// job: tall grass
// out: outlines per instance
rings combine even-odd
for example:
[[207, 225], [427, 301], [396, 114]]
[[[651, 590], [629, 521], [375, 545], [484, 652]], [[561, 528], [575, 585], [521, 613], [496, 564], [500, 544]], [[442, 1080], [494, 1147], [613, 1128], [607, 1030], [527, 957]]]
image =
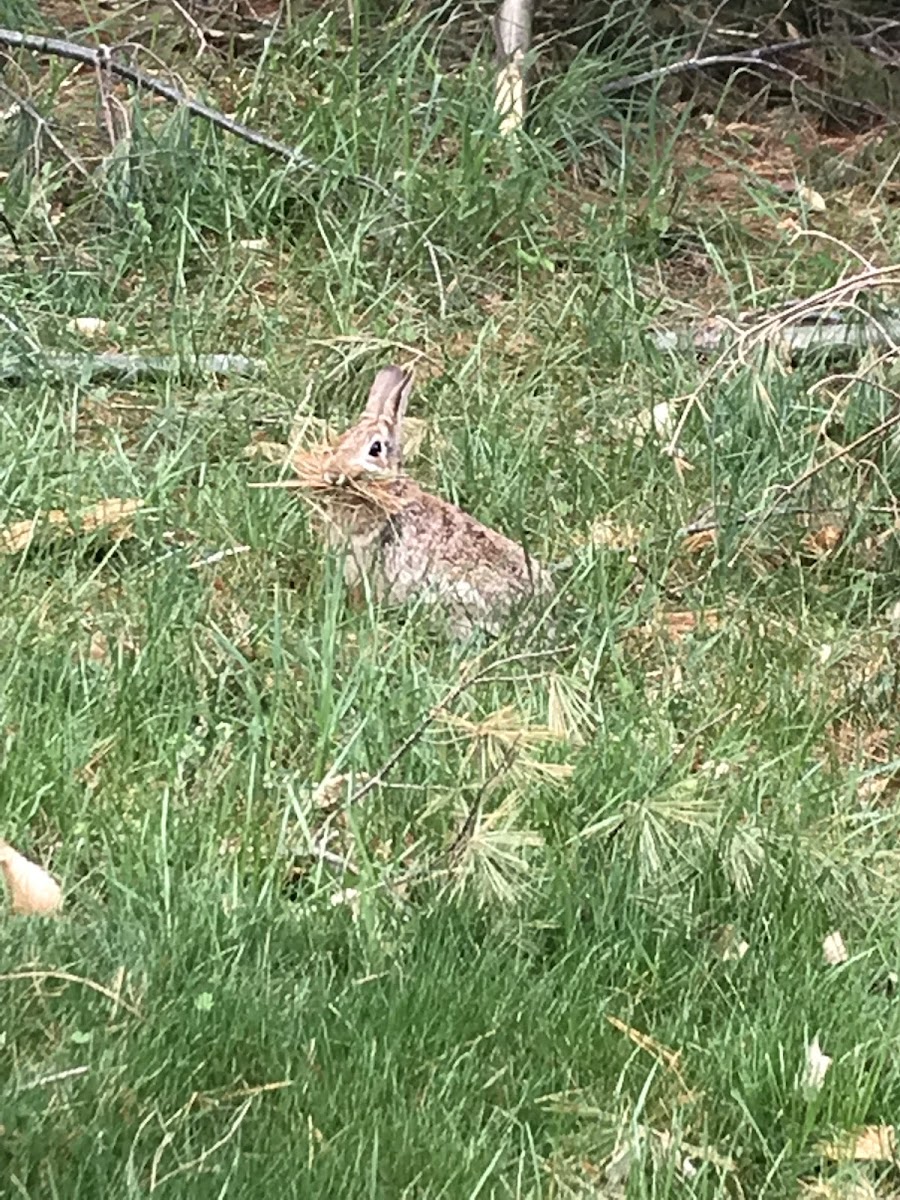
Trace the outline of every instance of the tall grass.
[[[47, 347], [85, 350], [72, 318], [102, 317], [101, 345], [180, 355], [227, 350], [266, 359], [266, 379], [96, 381], [26, 372], [0, 413], [0, 515], [6, 523], [115, 496], [145, 500], [130, 537], [38, 535], [25, 553], [0, 556], [0, 833], [64, 878], [68, 908], [60, 921], [0, 921], [1, 1173], [10, 1195], [192, 1195], [786, 1197], [821, 1170], [821, 1139], [896, 1114], [897, 819], [890, 799], [896, 764], [895, 441], [873, 445], [865, 463], [836, 462], [793, 499], [844, 532], [837, 550], [811, 540], [805, 513], [752, 521], [821, 450], [821, 427], [845, 443], [888, 413], [894, 365], [869, 366], [877, 386], [811, 391], [833, 366], [752, 361], [704, 391], [684, 431], [680, 473], [646, 419], [700, 385], [704, 364], [655, 353], [644, 335], [652, 321], [676, 321], [696, 299], [676, 273], [688, 249], [703, 259], [704, 287], [741, 307], [832, 283], [846, 258], [776, 228], [798, 203], [750, 180], [733, 206], [682, 200], [678, 147], [700, 136], [695, 118], [650, 93], [620, 101], [601, 95], [603, 81], [649, 62], [615, 40], [540, 86], [530, 128], [513, 145], [499, 137], [486, 58], [452, 60], [437, 13], [356, 5], [348, 27], [337, 13], [289, 15], [261, 62], [216, 67], [208, 87], [243, 119], [304, 147], [328, 172], [293, 171], [183, 115], [131, 100], [132, 138], [113, 153], [77, 123], [93, 119], [94, 82], [27, 68], [65, 136], [96, 172], [86, 184], [52, 151], [21, 157], [23, 127], [7, 121], [4, 213], [18, 231], [0, 276], [0, 356], [23, 362], [29, 337]], [[414, 471], [426, 483], [550, 559], [566, 559], [558, 646], [535, 659], [514, 628], [492, 648], [453, 645], [429, 614], [353, 607], [294, 494], [247, 487], [278, 472], [244, 451], [253, 437], [285, 440], [297, 412], [339, 427], [352, 418], [378, 365], [417, 359], [415, 414], [429, 425]], [[382, 782], [349, 808], [346, 801], [474, 663], [508, 658], [439, 713]], [[814, 1036], [834, 1062], [819, 1092], [799, 1086]], [[871, 212], [848, 230], [838, 195], [822, 220], [834, 232], [868, 245]], [[882, 192], [877, 218], [881, 259], [895, 255], [900, 232]], [[686, 545], [678, 530], [713, 507], [715, 543]], [[842, 967], [823, 964], [821, 939], [839, 927], [851, 954]], [[356, 185], [352, 173], [378, 179], [390, 196]], [[772, 209], [766, 239], [745, 222]], [[844, 1182], [864, 1167], [825, 1168]]]

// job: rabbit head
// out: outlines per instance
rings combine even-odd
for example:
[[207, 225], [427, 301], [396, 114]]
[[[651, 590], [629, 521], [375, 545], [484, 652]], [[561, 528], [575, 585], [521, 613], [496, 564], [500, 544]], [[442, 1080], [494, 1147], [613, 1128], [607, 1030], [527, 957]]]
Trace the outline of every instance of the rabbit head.
[[413, 384], [413, 374], [392, 365], [380, 370], [372, 385], [364, 412], [358, 421], [335, 442], [325, 465], [324, 475], [327, 482], [338, 484], [344, 481], [367, 476], [397, 476], [402, 468], [402, 423]]

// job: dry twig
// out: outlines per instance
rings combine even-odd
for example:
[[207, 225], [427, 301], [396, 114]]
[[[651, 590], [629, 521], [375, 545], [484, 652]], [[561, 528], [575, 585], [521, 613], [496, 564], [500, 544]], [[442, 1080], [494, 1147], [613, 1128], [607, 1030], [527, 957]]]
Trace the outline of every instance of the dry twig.
[[869, 267], [806, 299], [798, 301], [766, 317], [749, 329], [738, 332], [735, 343], [719, 354], [704, 373], [697, 387], [684, 398], [684, 406], [666, 449], [667, 453], [675, 459], [678, 455], [678, 443], [687, 421], [694, 408], [700, 404], [700, 398], [707, 385], [714, 379], [718, 388], [745, 362], [746, 353], [792, 324], [799, 322], [818, 310], [853, 304], [860, 293], [900, 280], [900, 264], [884, 267]]
[[93, 991], [112, 1001], [115, 1007], [120, 1006], [136, 1017], [140, 1018], [141, 1014], [139, 1010], [124, 1000], [120, 994], [89, 978], [80, 976], [61, 970], [24, 970], [0, 974], [0, 982], [23, 980], [29, 980], [35, 982], [50, 980], [77, 984]]
[[[48, 119], [25, 98], [14, 91], [4, 83], [0, 82], [0, 89], [12, 102], [13, 106], [26, 115], [33, 124], [36, 137], [46, 137], [53, 147], [67, 160], [74, 170], [84, 178], [89, 180], [91, 176], [88, 169], [81, 160], [68, 149], [54, 131]], [[13, 241], [14, 248], [19, 252], [19, 248], [12, 228], [4, 217], [3, 221]]]
[[[99, 73], [105, 71], [139, 88], [153, 93], [222, 129], [285, 160], [291, 165], [308, 171], [341, 178], [341, 173], [325, 166], [298, 149], [251, 128], [205, 103], [189, 96], [177, 88], [140, 69], [117, 60], [109, 46], [103, 45], [94, 48], [66, 40], [0, 28], [0, 46], [61, 58], [94, 67]], [[376, 192], [393, 201], [394, 197], [383, 185], [368, 175], [354, 173], [345, 177], [356, 184]]]
[[[781, 55], [800, 52], [821, 45], [819, 40], [807, 37], [792, 39], [779, 43], [734, 51], [725, 51], [701, 56], [695, 55], [654, 69], [625, 76], [608, 82], [601, 87], [601, 92], [608, 95], [690, 72], [724, 66], [749, 66], [774, 70], [784, 70], [775, 60]], [[884, 34], [900, 31], [900, 21], [892, 20], [883, 23], [867, 33], [840, 39], [842, 43], [874, 50], [873, 43]]]

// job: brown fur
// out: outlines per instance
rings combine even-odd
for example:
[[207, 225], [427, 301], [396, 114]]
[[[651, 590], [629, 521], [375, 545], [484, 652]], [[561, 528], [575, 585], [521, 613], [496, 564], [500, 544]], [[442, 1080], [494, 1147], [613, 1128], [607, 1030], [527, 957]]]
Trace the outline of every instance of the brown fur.
[[532, 597], [548, 603], [555, 591], [548, 569], [525, 553], [520, 545], [441, 498], [427, 492], [402, 472], [402, 422], [412, 385], [412, 376], [391, 365], [377, 374], [362, 418], [337, 441], [322, 461], [321, 477], [328, 486], [315, 492], [316, 503], [325, 518], [328, 544], [346, 547], [345, 580], [353, 588], [367, 581], [377, 599], [404, 603], [418, 599], [439, 605], [446, 611], [454, 634], [466, 636], [479, 626], [495, 633], [521, 604]]

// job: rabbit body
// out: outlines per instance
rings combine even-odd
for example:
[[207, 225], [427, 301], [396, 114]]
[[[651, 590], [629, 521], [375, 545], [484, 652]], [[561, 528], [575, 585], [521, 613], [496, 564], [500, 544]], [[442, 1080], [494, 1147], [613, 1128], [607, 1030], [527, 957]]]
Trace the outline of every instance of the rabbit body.
[[338, 440], [327, 459], [324, 476], [338, 486], [363, 478], [380, 478], [387, 503], [380, 505], [364, 494], [352, 492], [321, 504], [330, 546], [347, 548], [344, 570], [346, 584], [356, 589], [367, 582], [377, 600], [401, 603], [417, 600], [444, 608], [454, 635], [465, 638], [478, 627], [496, 634], [513, 611], [530, 598], [548, 603], [555, 590], [548, 568], [526, 554], [520, 545], [441, 498], [428, 492], [402, 473], [402, 420], [412, 383], [411, 376], [395, 367], [386, 367], [376, 376], [366, 409], [359, 422]]

